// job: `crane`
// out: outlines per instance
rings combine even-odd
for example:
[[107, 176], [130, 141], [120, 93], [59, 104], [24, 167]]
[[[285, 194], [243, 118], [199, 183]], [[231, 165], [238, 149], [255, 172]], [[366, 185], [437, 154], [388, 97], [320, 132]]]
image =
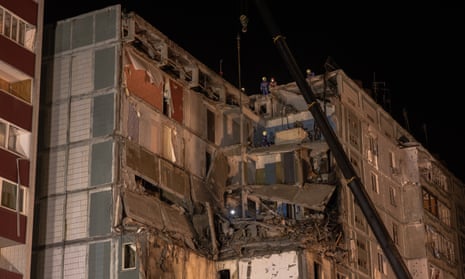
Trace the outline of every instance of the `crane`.
[[295, 81], [303, 96], [307, 104], [308, 109], [312, 114], [322, 133], [348, 185], [360, 207], [392, 268], [398, 279], [411, 279], [412, 277], [398, 250], [390, 236], [386, 228], [373, 203], [369, 197], [362, 183], [344, 150], [334, 131], [331, 127], [309, 85], [306, 81], [291, 52], [286, 43], [285, 38], [280, 32], [278, 27], [274, 21], [271, 12], [266, 4], [264, 0], [254, 0], [264, 22], [272, 36], [272, 40], [278, 49], [291, 75]]

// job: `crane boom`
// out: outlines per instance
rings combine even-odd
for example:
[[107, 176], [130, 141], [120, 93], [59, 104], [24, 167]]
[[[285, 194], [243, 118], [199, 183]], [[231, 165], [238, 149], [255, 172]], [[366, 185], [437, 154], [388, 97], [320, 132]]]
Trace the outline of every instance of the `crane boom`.
[[334, 131], [330, 125], [309, 85], [300, 70], [291, 52], [288, 47], [284, 37], [280, 32], [278, 27], [275, 23], [268, 7], [263, 0], [254, 0], [264, 22], [272, 36], [273, 41], [285, 62], [290, 73], [300, 90], [307, 104], [309, 110], [313, 116], [323, 135], [346, 181], [367, 220], [394, 272], [399, 279], [411, 279], [412, 277], [398, 250], [390, 236], [381, 218], [378, 214], [363, 185], [344, 150]]

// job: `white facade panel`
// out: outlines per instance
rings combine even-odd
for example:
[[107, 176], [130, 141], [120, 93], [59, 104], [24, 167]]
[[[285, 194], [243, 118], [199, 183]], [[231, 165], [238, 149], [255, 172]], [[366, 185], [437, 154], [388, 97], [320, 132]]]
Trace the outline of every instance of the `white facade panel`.
[[78, 193], [68, 194], [66, 208], [66, 240], [70, 240], [87, 237], [87, 225], [89, 216], [88, 215], [88, 195], [87, 191]]
[[65, 150], [60, 151], [54, 151], [50, 152], [46, 158], [40, 163], [43, 165], [47, 165], [47, 169], [43, 171], [48, 174], [41, 176], [41, 187], [37, 188], [40, 193], [40, 197], [57, 194], [64, 193], [65, 175]]
[[90, 129], [91, 99], [89, 98], [80, 100], [72, 101], [71, 107], [70, 124], [70, 142], [74, 142], [82, 140], [89, 139], [90, 135]]
[[27, 257], [28, 257], [28, 249], [26, 245], [23, 245], [19, 246], [13, 246], [9, 247], [1, 248], [1, 257], [8, 262], [14, 263], [15, 268], [19, 271], [19, 272], [24, 274], [28, 268], [27, 264], [29, 264]]
[[69, 93], [70, 89], [69, 84], [69, 74], [71, 57], [67, 56], [62, 57], [57, 57], [55, 58], [53, 79], [53, 85], [52, 102], [56, 102], [59, 100], [65, 99], [69, 97]]
[[93, 89], [93, 72], [92, 61], [93, 53], [91, 49], [87, 51], [78, 53], [73, 56], [72, 65], [71, 95], [75, 96], [77, 95], [86, 94], [90, 93]]
[[36, 225], [40, 226], [39, 235], [39, 245], [49, 244], [63, 241], [64, 217], [64, 196], [59, 196], [57, 197], [52, 197], [48, 198], [46, 202], [42, 202], [40, 205], [39, 217], [40, 223]]
[[89, 183], [89, 173], [88, 169], [89, 161], [89, 146], [77, 146], [79, 147], [74, 147], [69, 150], [68, 168], [67, 181], [67, 191], [69, 191], [87, 188]]
[[50, 130], [50, 146], [53, 147], [61, 145], [66, 144], [67, 140], [68, 110], [68, 104], [63, 103], [61, 104], [53, 105], [51, 109]]
[[41, 251], [39, 258], [39, 262], [37, 266], [37, 272], [42, 275], [41, 278], [58, 279], [63, 278], [62, 273], [62, 268], [63, 248], [59, 247], [55, 247], [57, 248], [52, 248]]
[[64, 264], [63, 278], [70, 279], [82, 279], [86, 278], [87, 271], [86, 267], [87, 257], [87, 245], [83, 246], [71, 246], [69, 245], [65, 247]]
[[204, 168], [204, 164], [199, 163], [199, 158], [203, 158], [200, 156], [204, 156], [205, 148], [205, 143], [199, 138], [194, 135], [186, 132], [184, 137], [186, 149], [184, 150], [185, 154], [185, 161], [186, 159], [185, 165], [186, 169], [192, 173], [197, 176], [202, 177]]

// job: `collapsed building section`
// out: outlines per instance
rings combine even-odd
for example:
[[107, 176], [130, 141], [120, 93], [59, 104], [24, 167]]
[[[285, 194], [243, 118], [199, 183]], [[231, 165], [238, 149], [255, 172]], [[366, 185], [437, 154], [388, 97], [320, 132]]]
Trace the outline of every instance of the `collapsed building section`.
[[[122, 161], [126, 186], [122, 189], [122, 228], [128, 225], [162, 232], [182, 245], [208, 258], [218, 261], [308, 249], [344, 257], [344, 252], [335, 245], [342, 232], [337, 220], [336, 169], [332, 161], [330, 152], [310, 114], [298, 99], [299, 93], [284, 90], [282, 94], [246, 96], [205, 67], [168, 42], [164, 37], [135, 15], [126, 18], [130, 39], [123, 47], [123, 83], [126, 93], [122, 98], [123, 135], [127, 134]], [[328, 118], [335, 109], [328, 105]], [[264, 145], [264, 136], [268, 143]]]
[[[347, 188], [328, 146], [295, 83], [274, 86], [267, 95], [246, 95], [193, 57], [136, 14], [124, 14], [117, 5], [58, 23], [53, 55], [49, 56], [44, 65], [45, 84], [41, 125], [45, 134], [40, 148], [41, 187], [36, 199], [39, 214], [35, 237], [35, 272], [41, 278], [68, 278], [86, 273], [89, 278], [316, 278], [349, 278], [353, 273], [362, 278], [394, 278], [360, 208]], [[341, 139], [351, 161], [379, 208], [391, 231], [412, 269], [421, 276], [431, 266], [415, 236], [421, 233], [433, 239], [432, 225], [427, 234], [420, 221], [423, 208], [419, 187], [424, 181], [417, 183], [416, 156], [421, 153], [421, 172], [433, 158], [424, 150], [419, 153], [414, 139], [340, 69], [307, 78], [331, 126]], [[449, 264], [437, 258], [433, 267], [452, 274], [457, 271]], [[438, 192], [424, 189], [424, 197], [439, 196]], [[448, 253], [448, 262], [457, 262], [457, 257]], [[417, 249], [408, 249], [408, 243], [414, 243]], [[441, 234], [452, 239], [454, 233]], [[414, 205], [405, 210], [405, 203]], [[378, 268], [371, 264], [378, 261]]]

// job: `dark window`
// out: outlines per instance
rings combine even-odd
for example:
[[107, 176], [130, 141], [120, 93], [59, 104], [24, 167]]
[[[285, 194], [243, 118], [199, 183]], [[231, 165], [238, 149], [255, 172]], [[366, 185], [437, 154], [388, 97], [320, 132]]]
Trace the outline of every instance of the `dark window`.
[[211, 154], [208, 152], [206, 152], [205, 155], [206, 172], [208, 175], [209, 168], [210, 170], [211, 162]]
[[314, 279], [319, 279], [323, 278], [321, 276], [321, 265], [319, 263], [315, 262], [314, 263]]
[[221, 270], [218, 272], [219, 278], [220, 279], [230, 279], [230, 270], [228, 269], [223, 269], [225, 270]]
[[132, 269], [136, 268], [136, 262], [135, 264], [136, 258], [136, 245], [132, 243], [127, 243], [123, 245], [123, 270]]
[[215, 141], [215, 115], [212, 111], [208, 110], [207, 111], [207, 138], [209, 141], [214, 143]]

